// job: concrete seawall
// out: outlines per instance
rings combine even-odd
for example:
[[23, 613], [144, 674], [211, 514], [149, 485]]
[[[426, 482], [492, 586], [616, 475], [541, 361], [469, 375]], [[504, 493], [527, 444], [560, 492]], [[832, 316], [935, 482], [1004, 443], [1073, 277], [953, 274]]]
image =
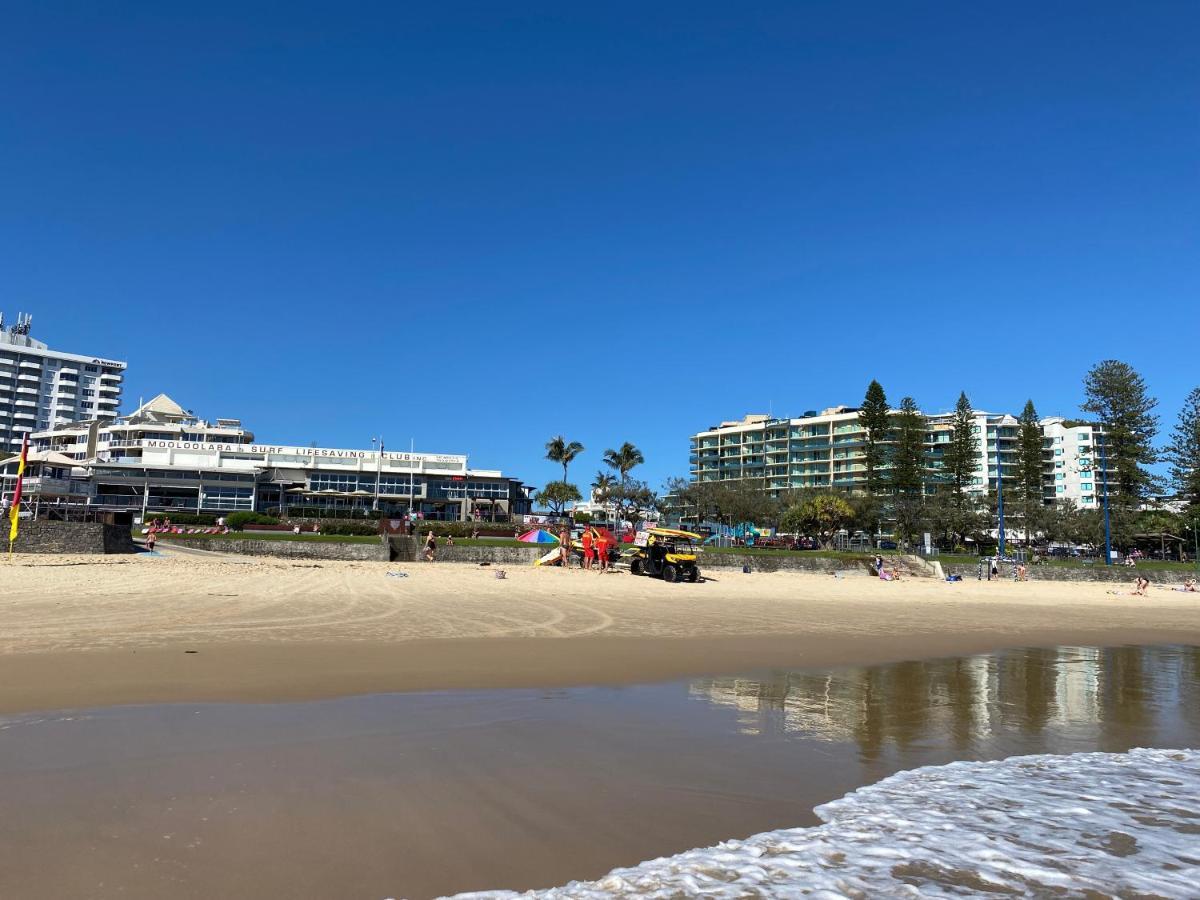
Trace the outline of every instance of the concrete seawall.
[[[263, 556], [311, 560], [388, 561], [390, 557], [388, 545], [382, 539], [377, 543], [345, 543], [322, 541], [259, 540], [238, 538], [232, 539], [214, 538], [205, 540], [181, 541], [175, 545], [191, 549], [255, 556]], [[160, 546], [169, 547], [172, 543], [168, 540], [159, 540]]]
[[[1154, 583], [1182, 585], [1186, 579], [1198, 577], [1195, 570], [1155, 570], [1098, 565], [1086, 566], [1028, 565], [1027, 578], [1031, 581], [1095, 582], [1100, 583], [1132, 585], [1140, 574]], [[942, 564], [947, 575], [958, 574], [965, 580], [977, 579], [978, 566], [967, 564]], [[999, 578], [1011, 580], [1013, 568], [1010, 564], [1001, 564]]]
[[132, 553], [136, 551], [128, 525], [116, 525], [93, 522], [69, 522], [38, 520], [22, 520], [13, 550], [18, 553], [57, 554], [105, 554]]

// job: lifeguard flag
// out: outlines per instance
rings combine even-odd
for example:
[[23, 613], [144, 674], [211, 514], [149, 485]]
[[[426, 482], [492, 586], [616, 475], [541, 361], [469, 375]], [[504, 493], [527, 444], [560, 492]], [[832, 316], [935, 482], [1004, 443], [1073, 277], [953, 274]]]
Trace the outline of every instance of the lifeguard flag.
[[17, 473], [17, 478], [11, 508], [9, 512], [11, 521], [9, 538], [10, 544], [10, 549], [18, 534], [20, 515], [20, 502], [22, 493], [23, 477], [28, 453], [29, 437], [27, 432], [24, 436]]

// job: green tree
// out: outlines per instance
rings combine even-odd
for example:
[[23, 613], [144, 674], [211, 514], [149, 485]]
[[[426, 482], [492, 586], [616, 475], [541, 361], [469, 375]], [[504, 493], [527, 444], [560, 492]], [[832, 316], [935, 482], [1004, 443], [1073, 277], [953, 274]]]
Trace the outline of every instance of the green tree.
[[1200, 386], [1189, 393], [1179, 414], [1178, 420], [1171, 434], [1171, 440], [1164, 450], [1164, 457], [1170, 466], [1170, 474], [1176, 491], [1181, 499], [1187, 503], [1191, 513], [1200, 512]]
[[873, 496], [878, 496], [884, 486], [884, 470], [886, 463], [886, 443], [890, 428], [888, 403], [884, 390], [877, 380], [871, 380], [858, 413], [858, 422], [865, 431], [864, 459], [866, 470], [866, 482], [867, 492]]
[[904, 541], [911, 542], [922, 526], [925, 476], [925, 445], [926, 419], [919, 411], [912, 397], [904, 397], [901, 403], [899, 411], [893, 418], [893, 441], [889, 484], [894, 495], [893, 508], [897, 533]]
[[1155, 480], [1147, 467], [1157, 460], [1152, 444], [1158, 428], [1158, 417], [1152, 413], [1158, 401], [1149, 396], [1142, 377], [1128, 364], [1115, 360], [1106, 360], [1093, 367], [1086, 376], [1084, 386], [1085, 400], [1080, 409], [1097, 416], [1104, 431], [1098, 461], [1107, 473], [1111, 525], [1115, 545], [1127, 547], [1130, 521], [1140, 502], [1154, 486]]
[[633, 469], [644, 462], [644, 456], [638, 448], [629, 442], [624, 442], [619, 449], [606, 449], [604, 453], [604, 461], [606, 465], [618, 472], [621, 480], [625, 481]]
[[1044, 504], [1043, 495], [1043, 435], [1036, 409], [1031, 398], [1026, 404], [1019, 418], [1017, 457], [1018, 467], [1018, 494], [1022, 507], [1027, 543], [1031, 543], [1038, 525], [1038, 513]]
[[644, 519], [646, 514], [660, 507], [659, 498], [645, 482], [626, 477], [608, 491], [608, 502], [614, 503], [617, 513], [617, 523], [628, 520], [634, 528]]
[[898, 496], [920, 495], [923, 489], [925, 472], [925, 445], [926, 419], [919, 411], [913, 398], [905, 397], [901, 402], [900, 410], [893, 418], [894, 438], [889, 485]]
[[559, 435], [554, 437], [546, 443], [546, 458], [563, 466], [563, 482], [567, 481], [568, 465], [586, 448], [579, 442], [575, 441], [567, 442], [563, 436]]
[[535, 502], [547, 508], [554, 515], [562, 515], [565, 505], [570, 502], [575, 502], [583, 499], [576, 485], [563, 481], [552, 481], [535, 494], [534, 498]]
[[842, 496], [836, 493], [822, 492], [806, 499], [797, 505], [790, 508], [782, 517], [782, 524], [785, 530], [816, 535], [824, 547], [830, 547], [836, 534], [854, 519], [854, 510], [850, 503]]
[[955, 496], [955, 504], [961, 509], [966, 503], [966, 490], [979, 466], [980, 441], [975, 428], [974, 411], [965, 392], [960, 392], [953, 417], [951, 439], [943, 457], [943, 470], [948, 483], [952, 486]]

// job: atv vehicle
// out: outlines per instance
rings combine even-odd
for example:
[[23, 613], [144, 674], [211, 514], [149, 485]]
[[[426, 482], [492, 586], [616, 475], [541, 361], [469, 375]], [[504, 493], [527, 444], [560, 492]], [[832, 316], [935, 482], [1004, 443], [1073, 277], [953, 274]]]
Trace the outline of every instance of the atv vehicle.
[[700, 580], [700, 571], [697, 565], [698, 547], [696, 543], [701, 540], [701, 536], [694, 533], [672, 529], [656, 528], [649, 531], [645, 547], [634, 547], [630, 561], [630, 570], [633, 575], [644, 575], [659, 577], [668, 582], [684, 580], [695, 582]]

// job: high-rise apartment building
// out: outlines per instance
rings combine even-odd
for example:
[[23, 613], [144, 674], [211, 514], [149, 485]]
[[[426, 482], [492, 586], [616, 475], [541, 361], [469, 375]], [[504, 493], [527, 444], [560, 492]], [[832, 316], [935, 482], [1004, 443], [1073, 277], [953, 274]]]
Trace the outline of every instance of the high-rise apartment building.
[[[840, 406], [785, 419], [753, 414], [738, 421], [723, 422], [691, 437], [689, 464], [692, 481], [752, 480], [774, 493], [799, 488], [833, 488], [853, 492], [866, 490], [865, 429], [860, 425], [856, 408]], [[1043, 479], [1046, 503], [1070, 498], [1083, 508], [1095, 508], [1099, 494], [1093, 448], [1103, 441], [1099, 426], [1048, 417], [1039, 422], [1043, 435]], [[979, 439], [979, 457], [967, 491], [981, 495], [996, 490], [1001, 476], [1014, 485], [1018, 476], [1019, 423], [1015, 415], [975, 412], [973, 426]], [[935, 490], [941, 476], [941, 462], [953, 432], [953, 413], [926, 415], [925, 454], [929, 473], [928, 490]]]
[[70, 422], [90, 420], [110, 421], [117, 416], [126, 362], [91, 356], [56, 351], [30, 336], [31, 316], [19, 316], [16, 323], [5, 329], [3, 317], [0, 313], [0, 458], [19, 451], [24, 434], [50, 429]]

